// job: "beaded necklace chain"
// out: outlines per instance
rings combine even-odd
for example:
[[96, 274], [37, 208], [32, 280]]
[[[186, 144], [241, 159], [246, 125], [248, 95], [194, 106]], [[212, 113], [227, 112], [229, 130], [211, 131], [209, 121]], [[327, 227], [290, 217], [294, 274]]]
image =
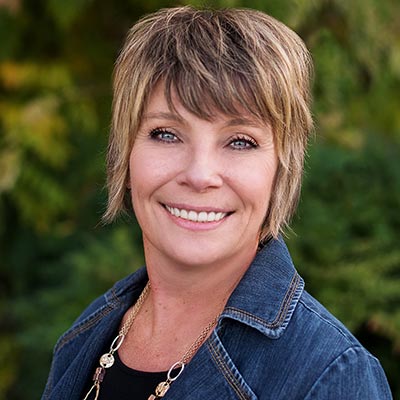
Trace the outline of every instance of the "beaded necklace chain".
[[[93, 384], [86, 395], [83, 400], [88, 400], [91, 393], [94, 392], [95, 396], [93, 400], [98, 400], [100, 390], [100, 386], [104, 379], [107, 369], [112, 367], [115, 361], [114, 354], [121, 346], [134, 321], [144, 302], [148, 296], [150, 287], [150, 282], [148, 282], [137, 301], [130, 312], [126, 321], [123, 325], [111, 344], [109, 352], [102, 355], [99, 361], [100, 366], [96, 368], [93, 378]], [[171, 385], [181, 374], [187, 364], [204, 342], [212, 328], [216, 325], [218, 319], [218, 315], [204, 328], [200, 334], [185, 353], [182, 358], [171, 366], [167, 373], [167, 379], [158, 384], [153, 394], [148, 397], [148, 400], [156, 400], [162, 398], [169, 389]]]

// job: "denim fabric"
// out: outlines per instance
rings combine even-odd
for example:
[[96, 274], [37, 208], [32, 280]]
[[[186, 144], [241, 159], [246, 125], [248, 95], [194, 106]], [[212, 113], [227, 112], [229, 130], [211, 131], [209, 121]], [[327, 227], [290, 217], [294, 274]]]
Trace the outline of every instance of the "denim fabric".
[[[228, 301], [215, 329], [165, 396], [165, 400], [266, 399], [280, 400], [311, 399], [385, 400], [392, 399], [386, 378], [378, 360], [368, 353], [351, 333], [322, 306], [304, 290], [304, 282], [295, 269], [283, 240], [271, 240], [260, 251]], [[112, 342], [112, 334], [117, 328], [125, 312], [137, 299], [147, 280], [145, 268], [119, 282], [109, 291], [90, 305], [67, 332], [59, 340], [55, 347], [53, 361], [48, 381], [42, 399], [50, 400], [81, 400], [83, 387], [94, 372], [103, 348]]]

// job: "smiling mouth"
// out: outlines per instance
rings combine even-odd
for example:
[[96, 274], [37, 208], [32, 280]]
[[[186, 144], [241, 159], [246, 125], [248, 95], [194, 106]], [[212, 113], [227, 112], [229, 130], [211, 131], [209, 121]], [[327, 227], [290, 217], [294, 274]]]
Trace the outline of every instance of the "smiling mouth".
[[172, 215], [179, 218], [190, 221], [195, 222], [216, 222], [221, 220], [228, 215], [232, 213], [224, 212], [216, 212], [212, 211], [210, 212], [202, 211], [198, 212], [193, 210], [180, 209], [164, 205], [165, 209]]

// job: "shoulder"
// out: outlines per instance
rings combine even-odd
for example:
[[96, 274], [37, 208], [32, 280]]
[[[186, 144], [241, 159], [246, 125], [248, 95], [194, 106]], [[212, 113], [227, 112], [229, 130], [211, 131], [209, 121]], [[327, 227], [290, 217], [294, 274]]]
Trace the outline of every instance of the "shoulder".
[[44, 394], [42, 399], [61, 399], [67, 392], [72, 394], [72, 390], [80, 391], [88, 378], [76, 374], [82, 364], [89, 365], [88, 371], [92, 369], [94, 360], [93, 355], [99, 353], [109, 341], [112, 334], [117, 330], [122, 317], [146, 284], [147, 276], [146, 270], [143, 268], [118, 282], [113, 287], [93, 301], [81, 314], [67, 331], [60, 337], [55, 346], [52, 363]]
[[141, 285], [146, 276], [146, 270], [143, 268], [129, 275], [117, 282], [108, 290], [103, 294], [98, 297], [85, 309], [82, 312], [67, 331], [60, 337], [55, 347], [56, 352], [67, 343], [78, 335], [81, 335], [85, 332], [92, 329], [100, 324], [105, 319], [111, 318], [116, 313], [118, 318], [121, 312], [123, 312], [132, 304], [135, 293], [142, 289]]
[[329, 344], [339, 351], [354, 346], [362, 346], [359, 342], [346, 326], [333, 315], [317, 300], [305, 290], [301, 294], [291, 322], [296, 329], [305, 329], [304, 333], [308, 332], [313, 334], [313, 337], [325, 347], [328, 342]]
[[307, 393], [306, 400], [315, 399], [333, 399], [388, 400], [392, 399], [387, 380], [380, 364], [378, 360], [369, 353], [362, 346], [353, 346], [340, 353], [337, 357], [328, 364]]
[[303, 291], [286, 331], [282, 338], [291, 354], [297, 355], [289, 358], [293, 368], [299, 368], [301, 372], [296, 374], [298, 382], [301, 382], [302, 399], [361, 399], [388, 400], [392, 398], [386, 377], [378, 360], [368, 352], [352, 333], [334, 316], [314, 298], [308, 292]]

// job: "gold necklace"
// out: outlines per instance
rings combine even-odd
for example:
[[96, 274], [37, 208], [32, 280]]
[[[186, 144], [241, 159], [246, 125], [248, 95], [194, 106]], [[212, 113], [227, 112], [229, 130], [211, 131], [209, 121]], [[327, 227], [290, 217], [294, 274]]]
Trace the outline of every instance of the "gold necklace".
[[[111, 344], [109, 352], [102, 355], [99, 361], [100, 366], [96, 368], [93, 378], [93, 384], [86, 395], [83, 400], [87, 400], [92, 392], [96, 392], [93, 400], [97, 400], [100, 392], [100, 386], [103, 381], [107, 369], [112, 367], [115, 361], [114, 354], [121, 346], [135, 319], [141, 307], [149, 294], [150, 282], [148, 282], [137, 301], [130, 312], [126, 321], [123, 325]], [[155, 393], [149, 396], [147, 400], [156, 400], [162, 398], [170, 388], [172, 382], [178, 379], [187, 364], [204, 342], [212, 328], [216, 325], [219, 316], [217, 316], [204, 328], [200, 334], [185, 353], [182, 358], [171, 366], [167, 373], [167, 379], [159, 383], [155, 389]]]

